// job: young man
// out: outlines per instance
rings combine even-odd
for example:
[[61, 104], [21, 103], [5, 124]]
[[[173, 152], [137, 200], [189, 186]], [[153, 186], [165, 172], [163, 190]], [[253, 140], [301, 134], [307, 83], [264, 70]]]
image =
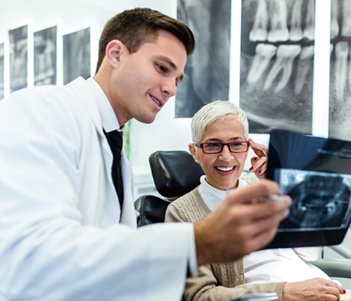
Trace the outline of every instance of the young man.
[[149, 124], [170, 98], [175, 95], [177, 85], [182, 79], [187, 56], [193, 52], [195, 42], [191, 31], [182, 23], [154, 10], [137, 8], [120, 13], [108, 21], [101, 35], [96, 76], [87, 80], [79, 78], [63, 87], [41, 87], [16, 92], [0, 104], [0, 294], [4, 299], [27, 300], [179, 300], [182, 294], [187, 269], [196, 274], [196, 266], [212, 262], [224, 262], [236, 259], [267, 244], [273, 237], [280, 221], [287, 216], [290, 199], [286, 196], [282, 202], [267, 202], [254, 205], [250, 201], [264, 195], [277, 194], [279, 189], [275, 183], [266, 181], [228, 196], [212, 216], [195, 226], [189, 223], [162, 224], [136, 229], [136, 218], [133, 204], [131, 167], [122, 153], [121, 161], [123, 185], [116, 184], [117, 189], [123, 186], [123, 200], [119, 200], [115, 187], [111, 172], [113, 161], [112, 153], [105, 133], [122, 130], [126, 122], [132, 118]]

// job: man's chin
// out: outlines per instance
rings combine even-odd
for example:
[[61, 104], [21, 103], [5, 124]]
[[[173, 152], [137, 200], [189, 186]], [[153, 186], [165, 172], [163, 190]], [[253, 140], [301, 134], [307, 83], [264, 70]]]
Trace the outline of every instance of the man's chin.
[[156, 118], [156, 113], [155, 115], [145, 116], [140, 117], [138, 118], [134, 118], [138, 121], [145, 124], [150, 124], [154, 122]]

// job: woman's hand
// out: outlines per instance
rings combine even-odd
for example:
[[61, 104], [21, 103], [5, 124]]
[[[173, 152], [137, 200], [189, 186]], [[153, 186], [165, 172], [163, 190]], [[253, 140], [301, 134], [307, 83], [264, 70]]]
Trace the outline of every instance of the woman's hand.
[[315, 278], [313, 279], [307, 280], [299, 282], [287, 283], [284, 285], [283, 292], [283, 301], [335, 301], [340, 300], [340, 295], [345, 293], [347, 291], [333, 281], [319, 278]]
[[250, 171], [255, 173], [256, 176], [261, 179], [265, 177], [266, 172], [267, 168], [268, 154], [268, 149], [265, 145], [257, 143], [255, 143], [250, 137], [249, 139], [250, 147], [254, 152], [256, 156], [251, 157], [251, 166]]

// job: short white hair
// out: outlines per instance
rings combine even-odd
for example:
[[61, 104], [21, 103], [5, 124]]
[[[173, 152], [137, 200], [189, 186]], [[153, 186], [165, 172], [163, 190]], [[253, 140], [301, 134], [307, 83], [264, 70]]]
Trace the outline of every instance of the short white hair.
[[234, 119], [240, 122], [243, 126], [244, 131], [245, 139], [248, 139], [249, 133], [249, 126], [247, 117], [243, 110], [238, 107], [234, 104], [228, 101], [216, 100], [205, 105], [199, 110], [195, 114], [192, 119], [191, 125], [192, 137], [192, 141], [195, 143], [200, 143], [204, 132], [207, 126], [213, 122], [219, 120]]

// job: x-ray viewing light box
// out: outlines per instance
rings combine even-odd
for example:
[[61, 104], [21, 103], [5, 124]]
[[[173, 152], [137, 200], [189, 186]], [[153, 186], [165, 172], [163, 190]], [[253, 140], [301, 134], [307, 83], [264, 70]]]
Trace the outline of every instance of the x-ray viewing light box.
[[336, 245], [342, 242], [349, 227], [351, 219], [351, 141], [319, 137], [282, 130], [273, 130], [270, 134], [267, 177], [279, 183], [281, 194], [289, 194], [292, 199], [289, 216], [280, 224], [277, 234], [273, 241], [267, 248]]

